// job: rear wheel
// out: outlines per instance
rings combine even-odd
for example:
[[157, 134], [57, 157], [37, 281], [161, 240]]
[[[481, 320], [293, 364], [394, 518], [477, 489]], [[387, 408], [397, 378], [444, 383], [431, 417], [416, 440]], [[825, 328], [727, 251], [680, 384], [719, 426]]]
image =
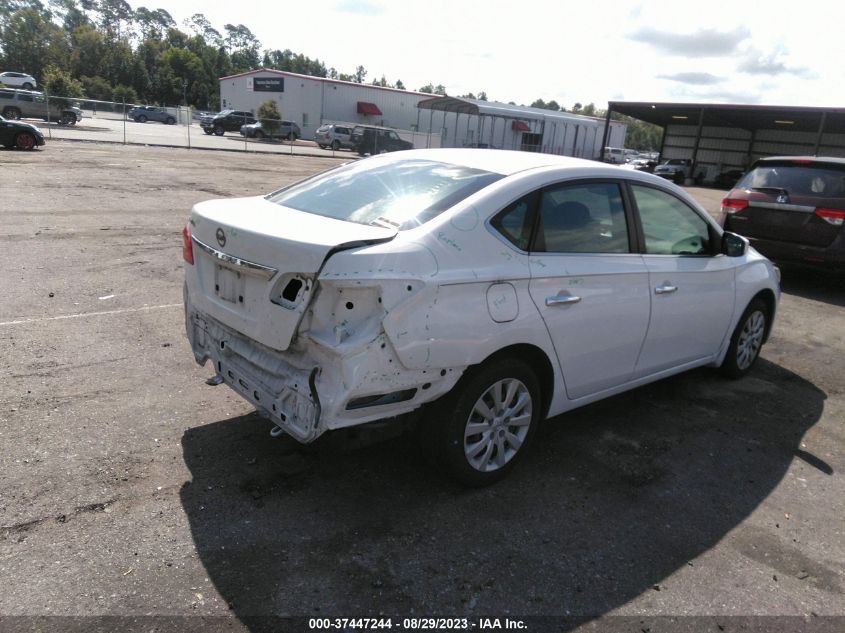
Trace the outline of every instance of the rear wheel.
[[138, 121], [140, 123], [146, 123], [148, 119], [147, 118], [145, 115], [141, 115], [135, 120]]
[[15, 139], [15, 147], [22, 150], [31, 150], [35, 148], [36, 144], [36, 140], [34, 136], [30, 133], [26, 132], [22, 132], [17, 135]]
[[166, 119], [166, 124], [169, 125], [174, 125], [176, 122], [175, 118], [171, 117], [170, 117]]
[[452, 392], [439, 401], [432, 411], [433, 421], [421, 421], [420, 432], [424, 435], [423, 442], [433, 459], [444, 468], [450, 477], [465, 485], [475, 487], [489, 485], [506, 476], [523, 455], [538, 425], [542, 407], [539, 381], [530, 366], [516, 358], [503, 358], [480, 368], [461, 379]]
[[748, 306], [740, 319], [732, 336], [726, 356], [721, 367], [722, 372], [730, 378], [740, 378], [747, 374], [753, 367], [759, 356], [770, 318], [768, 306], [761, 299], [755, 299]]
[[5, 107], [2, 113], [4, 118], [10, 119], [12, 120], [16, 120], [21, 118], [21, 113], [19, 109], [15, 107]]
[[256, 130], [254, 133], [254, 137], [258, 140], [262, 140], [265, 136], [264, 132], [260, 130]]
[[25, 82], [24, 84], [23, 82], [22, 88], [25, 90], [33, 90], [34, 87], [32, 83], [30, 82]]
[[337, 151], [340, 149], [341, 145], [339, 141], [338, 140], [334, 140], [331, 145], [331, 147], [333, 151]]
[[225, 129], [221, 126], [219, 125], [215, 127], [213, 131], [215, 135], [219, 136], [223, 136], [225, 132]]

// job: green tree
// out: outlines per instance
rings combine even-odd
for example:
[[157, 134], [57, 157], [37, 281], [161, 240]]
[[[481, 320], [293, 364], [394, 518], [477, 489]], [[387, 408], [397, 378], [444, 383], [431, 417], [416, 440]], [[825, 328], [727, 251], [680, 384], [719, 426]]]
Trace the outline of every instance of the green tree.
[[356, 69], [354, 75], [354, 81], [359, 84], [363, 82], [367, 74], [367, 72], [363, 66], [364, 65], [359, 65]]
[[282, 116], [274, 100], [267, 100], [260, 104], [257, 111], [257, 117], [260, 122], [263, 129], [270, 135], [275, 134], [280, 128]]
[[133, 87], [129, 86], [117, 85], [114, 89], [112, 95], [112, 100], [118, 103], [122, 102], [126, 104], [126, 111], [131, 108], [131, 106], [139, 102], [138, 96]]
[[90, 99], [101, 100], [110, 100], [114, 90], [107, 80], [99, 76], [90, 77], [86, 76], [81, 76], [80, 81], [83, 87], [84, 95]]
[[6, 67], [33, 75], [36, 79], [40, 79], [50, 59], [50, 47], [56, 37], [61, 37], [60, 29], [46, 18], [44, 14], [34, 8], [26, 7], [11, 13], [6, 24], [0, 28], [0, 48], [3, 52]]
[[73, 98], [80, 98], [84, 96], [84, 92], [82, 84], [77, 80], [72, 78], [69, 73], [53, 66], [45, 68], [43, 75], [42, 84], [45, 93], [49, 95], [52, 102], [56, 102], [61, 107], [69, 107]]

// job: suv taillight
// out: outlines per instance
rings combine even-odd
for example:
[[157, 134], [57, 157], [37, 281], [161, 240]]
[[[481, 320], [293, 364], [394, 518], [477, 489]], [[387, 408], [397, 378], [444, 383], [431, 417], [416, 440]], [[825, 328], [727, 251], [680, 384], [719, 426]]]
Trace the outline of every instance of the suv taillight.
[[191, 234], [188, 224], [183, 229], [182, 233], [183, 239], [183, 259], [188, 263], [192, 265], [194, 264], [194, 260]]
[[722, 212], [730, 214], [740, 211], [748, 207], [748, 200], [740, 199], [724, 198], [721, 203], [721, 208]]
[[821, 207], [815, 209], [815, 214], [830, 224], [836, 226], [842, 226], [845, 221], [845, 210], [823, 208]]

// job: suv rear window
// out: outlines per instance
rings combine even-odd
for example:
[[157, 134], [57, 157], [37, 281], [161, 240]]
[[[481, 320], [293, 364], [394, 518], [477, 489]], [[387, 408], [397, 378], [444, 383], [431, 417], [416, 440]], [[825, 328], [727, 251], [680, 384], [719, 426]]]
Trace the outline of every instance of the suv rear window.
[[819, 163], [811, 164], [788, 161], [783, 162], [766, 162], [757, 165], [737, 184], [735, 188], [768, 191], [772, 193], [780, 193], [784, 192], [788, 195], [803, 195], [824, 198], [845, 198], [845, 166], [827, 165]]
[[389, 163], [361, 161], [342, 166], [270, 194], [266, 199], [283, 206], [327, 217], [363, 224], [385, 226], [402, 230], [413, 228], [431, 219], [469, 196], [503, 177], [503, 175], [463, 166], [421, 159], [408, 159]]

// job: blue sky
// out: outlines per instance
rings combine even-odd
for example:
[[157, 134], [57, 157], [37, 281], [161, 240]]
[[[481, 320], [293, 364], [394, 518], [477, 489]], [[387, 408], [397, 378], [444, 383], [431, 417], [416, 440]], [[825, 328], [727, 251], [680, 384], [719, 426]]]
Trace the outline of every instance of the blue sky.
[[246, 24], [267, 48], [290, 48], [350, 74], [359, 63], [368, 70], [367, 82], [385, 75], [390, 83], [400, 78], [407, 88], [416, 89], [430, 82], [444, 84], [451, 95], [485, 91], [491, 99], [527, 104], [536, 99], [555, 100], [569, 108], [575, 101], [605, 106], [608, 100], [674, 101], [820, 106], [845, 105], [845, 40], [840, 33], [845, 10], [835, 2], [729, 2], [685, 3], [604, 1], [574, 3], [533, 0], [511, 2], [456, 0], [313, 0], [307, 3], [269, 3], [258, 0], [239, 0], [237, 15], [232, 16], [231, 4], [192, 0], [161, 0], [143, 3], [150, 8], [165, 8], [179, 22], [200, 11], [220, 30], [226, 22]]

